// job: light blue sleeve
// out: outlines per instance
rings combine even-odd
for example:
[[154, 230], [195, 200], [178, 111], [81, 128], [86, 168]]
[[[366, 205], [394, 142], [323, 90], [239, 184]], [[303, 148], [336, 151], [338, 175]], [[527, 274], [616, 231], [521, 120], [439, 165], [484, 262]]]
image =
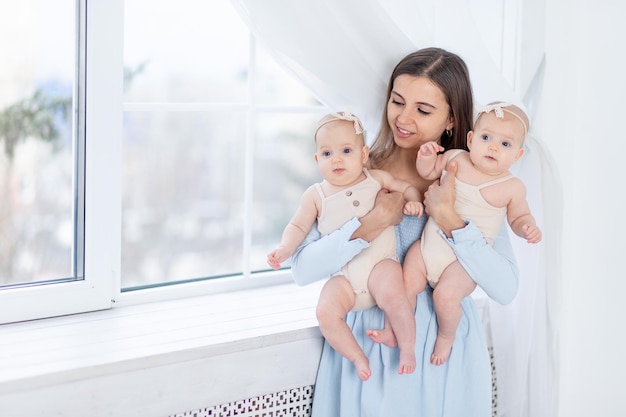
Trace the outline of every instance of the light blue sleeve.
[[339, 270], [365, 248], [370, 246], [370, 243], [362, 239], [351, 239], [352, 233], [362, 225], [356, 217], [346, 223], [339, 229], [321, 238], [316, 223], [300, 246], [291, 257], [291, 266], [293, 278], [298, 285], [306, 285], [328, 277]]
[[506, 225], [503, 226], [492, 246], [487, 243], [479, 229], [471, 222], [467, 222], [466, 228], [452, 231], [452, 238], [446, 238], [453, 249], [460, 263], [479, 287], [484, 290], [487, 295], [498, 303], [507, 304], [511, 302], [517, 293], [519, 282], [519, 273], [506, 227]]

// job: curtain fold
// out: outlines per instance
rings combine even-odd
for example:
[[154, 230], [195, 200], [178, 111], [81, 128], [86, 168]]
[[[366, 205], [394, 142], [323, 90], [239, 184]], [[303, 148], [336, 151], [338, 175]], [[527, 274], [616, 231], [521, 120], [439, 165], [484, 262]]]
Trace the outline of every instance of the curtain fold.
[[[503, 3], [518, 6], [520, 14], [516, 40], [499, 40], [499, 50], [488, 43], [490, 36], [501, 36], [481, 22], [502, 18], [501, 25], [510, 24], [500, 9], [485, 9], [483, 3], [466, 0], [417, 1], [399, 0], [303, 0], [295, 1], [273, 0], [230, 0], [256, 37], [279, 63], [287, 68], [324, 103], [333, 109], [353, 111], [364, 121], [368, 141], [374, 138], [378, 130], [389, 76], [396, 63], [409, 52], [427, 46], [438, 46], [459, 54], [468, 63], [477, 105], [496, 100], [511, 101], [527, 109], [532, 122], [539, 105], [535, 102], [540, 97], [543, 53], [543, 32], [522, 16], [530, 10], [539, 10], [544, 0], [511, 0]], [[509, 417], [552, 417], [556, 410], [556, 338], [557, 328], [554, 307], [557, 302], [556, 266], [546, 264], [547, 255], [559, 252], [549, 250], [555, 244], [546, 239], [558, 239], [559, 229], [555, 208], [560, 204], [558, 176], [551, 169], [550, 159], [541, 145], [540, 139], [533, 137], [532, 124], [526, 147], [526, 154], [516, 165], [514, 171], [527, 185], [530, 206], [544, 232], [544, 242], [532, 246], [511, 233], [511, 238], [520, 268], [520, 290], [515, 300], [505, 307], [489, 302], [490, 321], [498, 382], [498, 415]], [[516, 70], [502, 69], [502, 56], [515, 56]], [[518, 73], [517, 91], [506, 78]]]
[[236, 0], [232, 2], [257, 38], [277, 61], [287, 68], [324, 103], [335, 110], [348, 110], [358, 115], [362, 120], [369, 137], [374, 136], [379, 125], [388, 78], [394, 66], [401, 57], [414, 49], [414, 45], [394, 23], [376, 0], [343, 0], [338, 2], [329, 0], [303, 1], [268, 0], [260, 1]]

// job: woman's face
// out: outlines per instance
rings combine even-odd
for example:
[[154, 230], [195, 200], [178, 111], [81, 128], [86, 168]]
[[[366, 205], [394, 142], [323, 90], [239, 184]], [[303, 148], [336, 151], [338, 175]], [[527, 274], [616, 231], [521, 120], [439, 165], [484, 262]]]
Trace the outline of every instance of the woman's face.
[[442, 90], [425, 77], [418, 77], [404, 74], [397, 77], [394, 81], [390, 97], [387, 106], [387, 118], [390, 128], [393, 133], [395, 143], [401, 148], [410, 149], [417, 149], [423, 144], [430, 141], [439, 141], [444, 130], [453, 128], [454, 124], [450, 114], [450, 108]]

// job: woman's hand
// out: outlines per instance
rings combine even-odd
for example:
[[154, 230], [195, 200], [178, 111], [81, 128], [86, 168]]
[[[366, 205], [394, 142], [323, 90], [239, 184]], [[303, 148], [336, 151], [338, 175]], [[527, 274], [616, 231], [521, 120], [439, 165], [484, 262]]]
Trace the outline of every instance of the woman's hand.
[[424, 205], [429, 216], [433, 218], [440, 228], [448, 237], [452, 237], [452, 231], [465, 227], [466, 223], [458, 214], [455, 209], [455, 200], [456, 196], [455, 185], [455, 181], [458, 165], [456, 161], [452, 161], [448, 164], [447, 171], [447, 175], [443, 180], [437, 181], [430, 185], [424, 196]]
[[380, 234], [385, 228], [401, 223], [403, 216], [403, 209], [406, 202], [401, 192], [391, 192], [385, 189], [381, 189], [377, 195], [374, 208], [364, 216], [359, 219], [361, 225], [351, 236], [352, 239], [360, 238], [366, 241], [370, 242]]

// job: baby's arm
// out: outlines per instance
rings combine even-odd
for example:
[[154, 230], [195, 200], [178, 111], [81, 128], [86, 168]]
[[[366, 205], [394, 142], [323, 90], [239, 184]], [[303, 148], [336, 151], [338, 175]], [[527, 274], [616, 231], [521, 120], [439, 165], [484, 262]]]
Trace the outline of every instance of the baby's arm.
[[317, 193], [313, 185], [307, 189], [301, 198], [300, 204], [295, 214], [285, 228], [282, 235], [280, 246], [269, 253], [267, 257], [267, 261], [270, 266], [275, 269], [279, 269], [281, 264], [291, 256], [303, 241], [313, 225], [316, 221], [318, 212], [316, 203]]
[[416, 168], [421, 177], [428, 180], [432, 180], [440, 178], [441, 174], [446, 165], [448, 157], [447, 158], [447, 153], [438, 154], [445, 149], [435, 142], [426, 142], [419, 149], [416, 161]]
[[542, 232], [538, 227], [534, 218], [532, 215], [526, 199], [526, 189], [521, 180], [516, 179], [511, 188], [513, 194], [507, 208], [507, 218], [510, 226], [514, 233], [520, 237], [526, 239], [528, 243], [537, 243], [541, 241], [542, 237]]
[[404, 214], [416, 216], [420, 217], [424, 213], [424, 208], [422, 202], [422, 196], [418, 189], [406, 181], [395, 178], [393, 175], [385, 171], [379, 170], [370, 170], [370, 174], [380, 183], [381, 187], [393, 192], [401, 192], [406, 202], [404, 208]]

